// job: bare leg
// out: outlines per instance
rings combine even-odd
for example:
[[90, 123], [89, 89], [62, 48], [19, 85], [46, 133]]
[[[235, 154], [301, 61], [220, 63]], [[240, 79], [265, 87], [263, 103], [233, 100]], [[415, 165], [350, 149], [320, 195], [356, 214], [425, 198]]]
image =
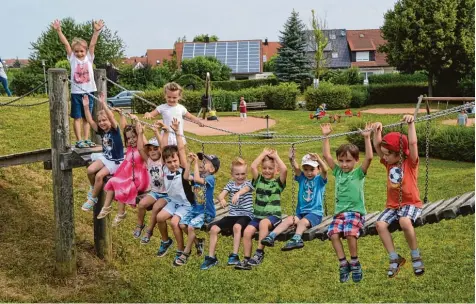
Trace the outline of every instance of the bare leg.
[[388, 253], [395, 252], [395, 249], [393, 241], [391, 234], [388, 229], [389, 224], [383, 221], [377, 221], [376, 226], [379, 236], [384, 246]]
[[251, 256], [252, 246], [252, 240], [254, 233], [258, 230], [253, 226], [249, 226], [251, 225], [247, 226], [244, 232], [243, 241], [244, 251], [244, 255], [245, 257], [249, 257]]
[[81, 133], [81, 123], [82, 119], [80, 118], [76, 118], [74, 119], [73, 120], [73, 127], [75, 136], [77, 141], [78, 141], [82, 140]]
[[172, 217], [172, 215], [167, 212], [168, 211], [163, 210], [158, 213], [157, 218], [158, 227], [161, 235], [161, 240], [165, 242], [169, 240], [168, 232], [167, 229], [167, 225], [166, 221]]
[[302, 235], [304, 231], [308, 229], [310, 227], [310, 223], [309, 222], [306, 218], [302, 218], [298, 223], [297, 221], [297, 226], [295, 234], [297, 234]]
[[111, 173], [109, 171], [106, 167], [103, 167], [100, 171], [96, 173], [95, 178], [94, 187], [92, 193], [92, 197], [95, 198], [97, 197], [102, 190], [104, 182], [104, 178]]
[[265, 238], [268, 235], [269, 231], [272, 227], [271, 223], [268, 219], [264, 219], [260, 221], [259, 226], [259, 238], [258, 245], [257, 249], [263, 250], [265, 247], [265, 246], [261, 244], [261, 240]]
[[[103, 208], [106, 208], [111, 206], [112, 202], [112, 201], [114, 198], [114, 193], [115, 195], [114, 191], [106, 191], [106, 196]], [[121, 205], [120, 203], [119, 205]]]
[[343, 246], [338, 233], [331, 235], [330, 239], [333, 247], [335, 251], [338, 258], [339, 259], [343, 259], [345, 258], [345, 254], [343, 248]]
[[[146, 209], [150, 206], [155, 203], [156, 199], [149, 195], [147, 195], [141, 199], [138, 205], [138, 209], [137, 216], [138, 217], [137, 222], [138, 225], [141, 226], [144, 224], [144, 220], [146, 212]], [[155, 218], [157, 215], [156, 213]], [[156, 221], [156, 219], [153, 220]]]
[[410, 218], [406, 217], [401, 217], [399, 220], [400, 225], [403, 231], [408, 244], [410, 249], [415, 251], [418, 247], [417, 243], [416, 234]]
[[349, 236], [347, 237], [347, 241], [349, 249], [349, 250], [351, 257], [356, 257], [358, 256], [357, 243], [357, 238], [353, 236]]
[[154, 228], [157, 223], [157, 216], [158, 214], [163, 208], [166, 204], [166, 203], [165, 199], [159, 199], [154, 203], [149, 224], [147, 229], [152, 232]]
[[191, 252], [192, 245], [194, 244], [194, 240], [196, 239], [195, 228], [191, 226], [188, 226], [187, 231], [188, 229], [188, 235], [187, 242], [186, 246], [184, 250], [184, 253], [190, 254]]
[[90, 126], [86, 119], [82, 119], [82, 123], [84, 138], [85, 140], [89, 139], [90, 127]]
[[233, 227], [233, 252], [234, 254], [238, 254], [242, 233], [242, 226], [239, 224], [235, 224]]
[[209, 254], [210, 257], [215, 257], [215, 252], [218, 239], [218, 235], [221, 230], [218, 226], [214, 225], [210, 230], [209, 235], [210, 235]]
[[99, 160], [95, 160], [87, 169], [87, 173], [89, 181], [91, 186], [94, 186], [96, 173], [100, 171], [104, 166], [104, 164]]
[[[273, 231], [276, 235], [276, 236], [280, 234], [286, 230], [293, 225], [293, 216], [289, 216], [285, 218]], [[300, 218], [294, 217], [295, 221], [294, 223], [298, 223], [299, 219]], [[261, 226], [260, 229], [261, 231]]]
[[172, 217], [171, 224], [173, 232], [173, 233], [177, 242], [177, 249], [181, 251], [185, 250], [184, 249], [184, 243], [182, 231], [179, 224], [180, 221], [180, 217], [175, 215]]

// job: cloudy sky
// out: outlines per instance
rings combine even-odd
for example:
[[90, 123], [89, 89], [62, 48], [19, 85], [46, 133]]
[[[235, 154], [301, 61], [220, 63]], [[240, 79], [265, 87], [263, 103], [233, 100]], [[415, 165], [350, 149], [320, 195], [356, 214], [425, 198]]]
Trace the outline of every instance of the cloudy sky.
[[383, 16], [386, 11], [392, 8], [396, 0], [241, 0], [204, 0], [200, 1], [188, 0], [165, 1], [161, 0], [84, 0], [80, 1], [62, 0], [2, 0], [0, 6], [2, 30], [0, 52], [1, 58], [27, 58], [30, 53], [30, 42], [35, 41], [54, 19], [72, 17], [79, 22], [94, 19], [103, 19], [109, 28], [117, 32], [126, 44], [126, 56], [143, 56], [148, 48], [172, 48], [176, 38], [186, 36], [189, 42], [195, 35], [203, 33], [215, 34], [222, 40], [263, 39], [267, 38], [271, 41], [278, 41], [279, 32], [294, 8], [299, 14], [301, 19], [309, 26], [312, 8], [320, 17], [326, 19], [329, 28], [363, 29], [378, 28], [383, 24]]

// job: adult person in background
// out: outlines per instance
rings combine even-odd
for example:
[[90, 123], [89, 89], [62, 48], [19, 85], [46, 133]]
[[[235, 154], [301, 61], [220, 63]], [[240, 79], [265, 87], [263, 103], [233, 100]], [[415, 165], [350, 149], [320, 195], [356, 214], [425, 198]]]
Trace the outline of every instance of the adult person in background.
[[3, 62], [1, 58], [0, 59], [0, 81], [2, 84], [8, 96], [12, 96], [12, 94], [8, 87], [8, 78], [4, 68]]
[[206, 117], [206, 114], [210, 111], [209, 104], [209, 98], [205, 93], [201, 98], [201, 108], [197, 116], [198, 117], [200, 117], [201, 114], [202, 116], [203, 121]]

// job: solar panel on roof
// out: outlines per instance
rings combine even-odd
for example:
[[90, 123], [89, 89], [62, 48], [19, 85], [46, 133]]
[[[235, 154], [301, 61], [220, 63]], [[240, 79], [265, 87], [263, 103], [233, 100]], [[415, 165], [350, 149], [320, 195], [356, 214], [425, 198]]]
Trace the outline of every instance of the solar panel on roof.
[[231, 42], [221, 42], [199, 43], [185, 43], [183, 49], [182, 59], [189, 59], [201, 56], [205, 56], [216, 57], [219, 61], [228, 66], [232, 69], [232, 74], [249, 73], [260, 73], [261, 60], [260, 62], [261, 54], [260, 41], [235, 41]]

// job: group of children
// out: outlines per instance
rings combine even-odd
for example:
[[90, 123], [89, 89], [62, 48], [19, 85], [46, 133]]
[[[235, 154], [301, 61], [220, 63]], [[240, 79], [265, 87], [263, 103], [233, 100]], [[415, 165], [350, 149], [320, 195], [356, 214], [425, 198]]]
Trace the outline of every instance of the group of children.
[[[215, 175], [222, 164], [216, 155], [186, 152], [186, 142], [183, 136], [183, 117], [202, 125], [199, 119], [191, 114], [179, 103], [183, 90], [177, 83], [169, 83], [164, 87], [166, 103], [159, 106], [153, 111], [144, 115], [144, 119], [151, 119], [161, 113], [163, 121], [149, 126], [156, 136], [148, 141], [145, 137], [143, 127], [134, 115], [135, 125], [128, 125], [123, 114], [118, 124], [103, 95], [99, 96], [101, 109], [94, 120], [91, 114], [93, 100], [83, 92], [72, 92], [72, 106], [71, 115], [75, 120], [75, 134], [82, 118], [101, 136], [103, 152], [91, 155], [92, 163], [87, 169], [90, 186], [86, 202], [81, 206], [84, 211], [93, 211], [99, 193], [103, 187], [106, 192], [106, 199], [97, 219], [105, 218], [112, 210], [112, 199], [119, 201], [118, 211], [112, 225], [119, 225], [126, 217], [125, 204], [136, 207], [136, 197], [141, 193], [147, 193], [138, 204], [137, 223], [132, 235], [144, 245], [150, 242], [156, 225], [159, 229], [161, 240], [157, 256], [164, 257], [174, 243], [168, 232], [167, 223], [169, 219], [177, 249], [173, 262], [174, 266], [186, 265], [194, 245], [199, 256], [204, 252], [204, 240], [197, 238], [196, 230], [208, 223], [210, 240], [209, 251], [200, 268], [205, 270], [217, 265], [216, 249], [219, 233], [227, 229], [233, 233], [233, 250], [229, 255], [227, 264], [241, 270], [248, 270], [264, 261], [265, 247], [273, 247], [277, 236], [292, 226], [296, 226], [295, 234], [281, 249], [286, 251], [304, 247], [302, 236], [304, 231], [321, 223], [323, 215], [323, 200], [329, 167], [335, 177], [335, 213], [327, 232], [339, 262], [340, 282], [347, 282], [351, 276], [355, 283], [363, 279], [362, 267], [358, 257], [357, 243], [365, 221], [364, 181], [373, 157], [371, 134], [373, 130], [373, 145], [388, 173], [386, 209], [377, 220], [377, 230], [390, 259], [387, 277], [394, 277], [406, 260], [396, 252], [388, 226], [398, 220], [411, 250], [412, 265], [415, 275], [423, 275], [424, 269], [412, 223], [420, 216], [422, 205], [417, 187], [418, 163], [417, 140], [413, 116], [406, 115], [402, 118], [408, 125], [408, 136], [393, 132], [382, 137], [382, 123], [367, 124], [362, 133], [365, 143], [365, 157], [361, 165], [356, 167], [359, 160], [359, 148], [352, 144], [341, 145], [336, 152], [336, 160], [332, 158], [328, 137], [323, 142], [322, 158], [316, 153], [308, 153], [302, 157], [301, 166], [297, 163], [295, 149], [289, 151], [289, 160], [295, 174], [294, 179], [299, 183], [298, 202], [295, 215], [282, 219], [281, 195], [286, 186], [287, 167], [275, 149], [266, 148], [250, 165], [252, 180], [247, 180], [248, 168], [245, 160], [238, 158], [231, 163], [231, 179], [219, 194], [218, 201], [224, 206], [229, 204], [229, 214], [215, 222], [216, 211], [214, 203]], [[92, 68], [95, 41], [104, 22], [95, 22], [95, 32], [88, 50], [85, 40], [74, 40], [71, 48], [62, 31], [58, 20], [53, 25], [65, 46], [72, 65], [72, 80], [78, 84], [93, 83], [85, 91], [90, 93], [95, 90]], [[347, 239], [351, 260], [346, 258], [341, 238]], [[330, 124], [322, 124], [320, 129], [325, 137], [332, 132]], [[258, 247], [252, 256], [253, 236], [259, 234]], [[147, 229], [144, 220], [147, 209], [152, 212]], [[238, 250], [243, 239], [244, 257], [240, 262]], [[79, 137], [77, 146], [91, 145]], [[186, 245], [183, 236], [184, 231], [188, 236]], [[104, 178], [113, 175], [104, 185]], [[123, 131], [124, 143], [121, 138], [121, 127]]]

